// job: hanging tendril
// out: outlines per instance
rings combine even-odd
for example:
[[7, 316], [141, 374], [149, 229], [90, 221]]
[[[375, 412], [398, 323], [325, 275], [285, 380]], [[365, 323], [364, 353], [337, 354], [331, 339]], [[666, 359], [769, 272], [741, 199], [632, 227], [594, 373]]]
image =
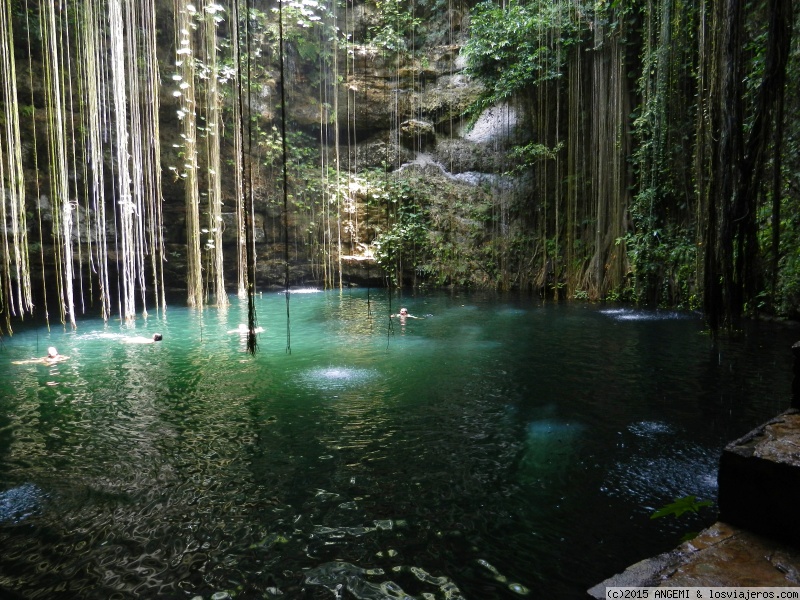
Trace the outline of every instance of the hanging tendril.
[[[250, 160], [245, 161], [244, 152], [244, 145], [242, 145], [241, 168], [247, 167], [247, 176], [243, 178], [247, 195], [247, 205], [244, 210], [246, 249], [245, 255], [247, 266], [248, 328], [247, 349], [252, 356], [257, 351], [257, 340], [256, 335], [257, 319], [255, 303], [255, 256], [253, 224], [254, 220], [254, 207], [252, 169], [252, 164]], [[251, 2], [246, 0], [245, 40], [247, 49], [247, 116], [251, 115], [252, 103], [250, 82], [251, 76], [252, 39], [250, 30]], [[252, 155], [252, 129], [248, 118], [247, 141], [247, 149], [248, 157]], [[240, 115], [244, 116], [243, 105], [243, 99], [240, 91], [237, 91]], [[241, 59], [240, 56], [237, 68], [240, 85], [243, 78]], [[239, 22], [238, 2], [233, 1], [235, 21]], [[241, 117], [239, 124], [242, 139], [244, 139], [244, 118]]]
[[283, 206], [284, 262], [285, 269], [284, 276], [286, 307], [286, 333], [287, 337], [286, 348], [286, 353], [291, 355], [290, 316], [290, 300], [289, 279], [290, 275], [289, 262], [288, 202], [287, 148], [286, 133], [285, 63], [284, 50], [283, 13], [283, 2], [279, 2], [279, 51], [281, 90], [281, 128], [282, 162]]

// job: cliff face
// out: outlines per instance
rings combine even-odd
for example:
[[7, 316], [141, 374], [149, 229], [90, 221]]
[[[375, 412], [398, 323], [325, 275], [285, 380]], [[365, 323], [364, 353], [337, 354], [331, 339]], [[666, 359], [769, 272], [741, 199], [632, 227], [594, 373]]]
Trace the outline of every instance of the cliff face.
[[[348, 5], [324, 26], [308, 21], [302, 28], [294, 24], [295, 13], [287, 14], [282, 90], [275, 11], [263, 3], [254, 22], [251, 86], [240, 84], [230, 58], [230, 28], [223, 19], [216, 28], [225, 76], [219, 75], [222, 123], [220, 139], [222, 214], [214, 224], [208, 200], [212, 178], [207, 149], [214, 140], [207, 127], [209, 71], [200, 54], [207, 27], [196, 16], [190, 35], [197, 49], [196, 102], [197, 138], [194, 176], [198, 179], [203, 277], [209, 277], [214, 243], [210, 231], [221, 227], [226, 289], [236, 292], [238, 263], [236, 165], [233, 112], [237, 85], [245, 96], [250, 116], [244, 155], [250, 165], [258, 288], [283, 287], [288, 257], [290, 284], [324, 286], [434, 283], [494, 285], [488, 240], [492, 231], [508, 231], [508, 213], [498, 214], [496, 198], [509, 189], [510, 181], [502, 176], [504, 151], [515, 135], [517, 116], [512, 106], [490, 109], [468, 128], [466, 114], [482, 89], [466, 75], [461, 46], [468, 8], [453, 9], [446, 15], [429, 8], [412, 28], [421, 35], [380, 42], [386, 19], [373, 4]], [[93, 291], [100, 243], [108, 259], [110, 280], [119, 282], [123, 270], [119, 223], [125, 194], [118, 177], [120, 157], [112, 98], [109, 30], [100, 27], [100, 96], [99, 162], [89, 164], [91, 129], [83, 70], [64, 72], [60, 98], [46, 75], [49, 48], [24, 42], [37, 17], [17, 22], [18, 97], [24, 109], [21, 156], [25, 166], [29, 213], [28, 239], [41, 242], [32, 271], [43, 273], [34, 293], [64, 294], [44, 281], [63, 280], [65, 244], [74, 247], [74, 286]], [[141, 259], [145, 282], [162, 266], [168, 298], [186, 297], [188, 254], [186, 151], [180, 36], [173, 0], [155, 0], [155, 51], [158, 61], [158, 145], [140, 139], [144, 148], [160, 148], [164, 257]], [[56, 165], [52, 115], [58, 106], [70, 128], [62, 132], [67, 159]], [[284, 191], [281, 154], [283, 120], [279, 99], [286, 97], [287, 186]], [[83, 61], [84, 41], [78, 39], [60, 49], [77, 65]], [[101, 215], [91, 200], [103, 185], [106, 227], [96, 225]], [[134, 105], [149, 111], [152, 98], [128, 105], [131, 121], [147, 117], [134, 113]], [[53, 184], [61, 169], [68, 184], [62, 200]], [[302, 16], [305, 6], [320, 6], [307, 1], [283, 6]], [[70, 211], [71, 235], [60, 231], [64, 210]], [[153, 245], [142, 237], [138, 252], [154, 254]], [[138, 75], [127, 73], [129, 102]], [[324, 32], [336, 30], [340, 40], [335, 49]], [[124, 35], [139, 35], [134, 27]]]
[[[402, 199], [386, 199], [383, 181], [410, 182], [417, 193], [412, 202], [424, 208], [426, 234], [431, 241], [480, 245], [483, 226], [470, 212], [484, 211], [492, 196], [510, 185], [502, 176], [504, 151], [516, 133], [517, 113], [509, 106], [491, 108], [470, 127], [465, 114], [481, 92], [481, 86], [466, 75], [460, 43], [440, 44], [442, 35], [427, 35], [435, 43], [423, 43], [412, 51], [395, 52], [374, 44], [352, 42], [340, 45], [336, 62], [329, 58], [321, 65], [318, 52], [310, 60], [301, 40], [292, 36], [285, 44], [286, 122], [289, 141], [288, 218], [284, 221], [280, 158], [275, 156], [275, 145], [281, 141], [280, 73], [275, 54], [248, 100], [259, 121], [260, 141], [270, 137], [272, 150], [264, 144], [258, 148], [264, 167], [257, 175], [255, 191], [255, 238], [259, 286], [283, 286], [285, 249], [289, 246], [291, 285], [386, 284], [385, 272], [375, 261], [376, 241], [393, 228]], [[165, 182], [165, 208], [169, 213], [170, 281], [182, 282], [185, 237], [182, 181]], [[373, 6], [359, 5], [338, 16], [355, 38], [367, 38], [381, 17]], [[226, 259], [231, 274], [236, 270], [232, 175], [230, 170], [223, 184], [229, 201], [224, 212]], [[419, 283], [418, 274], [432, 274], [431, 264], [405, 258], [392, 274], [397, 283]], [[175, 126], [163, 132], [165, 154], [178, 136], [176, 119], [166, 114], [162, 120]], [[162, 114], [178, 110], [165, 88]], [[437, 273], [435, 283], [455, 283], [448, 275]], [[461, 283], [477, 283], [462, 275], [456, 278]], [[474, 266], [461, 265], [463, 272], [475, 271]], [[467, 206], [458, 211], [453, 206], [461, 201]]]

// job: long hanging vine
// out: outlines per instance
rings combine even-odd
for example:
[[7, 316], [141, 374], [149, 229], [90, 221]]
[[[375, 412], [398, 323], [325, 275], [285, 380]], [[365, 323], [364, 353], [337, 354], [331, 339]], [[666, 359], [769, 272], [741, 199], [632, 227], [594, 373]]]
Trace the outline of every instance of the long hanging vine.
[[0, 190], [3, 196], [0, 202], [2, 223], [7, 224], [3, 229], [3, 268], [2, 295], [0, 299], [0, 309], [5, 311], [7, 331], [11, 331], [11, 316], [25, 313], [33, 310], [28, 249], [26, 213], [25, 206], [25, 181], [22, 167], [20, 121], [17, 106], [17, 88], [10, 0], [0, 3], [0, 70], [9, 75], [3, 78], [0, 95], [4, 108], [4, 119], [3, 134], [0, 138]]
[[[138, 156], [133, 156], [134, 174], [131, 169], [128, 123], [129, 100], [133, 100], [135, 94], [129, 92], [125, 75], [130, 66], [131, 54], [135, 46], [125, 32], [122, 7], [119, 0], [109, 0], [108, 17], [111, 55], [112, 92], [113, 96], [116, 169], [116, 202], [119, 214], [121, 249], [123, 300], [120, 308], [123, 319], [132, 319], [136, 316], [135, 297], [138, 267], [137, 260], [138, 219], [137, 215], [141, 197]], [[131, 112], [135, 115], [136, 110], [132, 108]], [[136, 192], [132, 191], [135, 184]]]
[[[319, 57], [319, 68], [321, 73], [319, 91], [320, 117], [320, 167], [322, 212], [321, 216], [322, 274], [325, 289], [330, 288], [334, 285], [335, 270], [333, 264], [333, 243], [334, 239], [331, 214], [332, 205], [330, 175], [332, 171], [331, 163], [330, 148], [331, 144], [330, 135], [330, 123], [337, 118], [335, 109], [331, 109], [332, 103], [336, 101], [337, 83], [330, 67], [330, 61], [323, 51]], [[336, 5], [335, 0], [331, 0], [325, 15], [331, 20], [330, 24], [324, 23], [319, 29], [321, 47], [331, 42], [331, 47], [335, 49], [335, 15]], [[336, 165], [334, 161], [334, 170]]]
[[289, 238], [288, 175], [288, 160], [286, 122], [287, 118], [286, 109], [286, 89], [284, 43], [283, 16], [283, 2], [280, 2], [278, 14], [279, 24], [279, 61], [280, 83], [281, 121], [282, 186], [283, 202], [284, 267], [284, 289], [286, 305], [286, 352], [291, 354], [290, 313], [290, 288]]
[[595, 207], [594, 255], [587, 274], [586, 287], [592, 290], [592, 295], [597, 298], [604, 298], [608, 292], [619, 288], [625, 275], [627, 258], [623, 247], [616, 242], [625, 235], [624, 221], [628, 203], [625, 158], [628, 154], [626, 122], [630, 109], [627, 103], [626, 74], [624, 59], [623, 32], [614, 30], [604, 20], [605, 14], [597, 10], [594, 23], [596, 56], [593, 63], [593, 111], [592, 144], [595, 151], [591, 165], [592, 185]]
[[765, 51], [762, 68], [749, 105], [745, 104], [746, 55], [743, 49], [747, 33], [744, 5], [730, 0], [717, 4], [709, 2], [705, 5], [711, 19], [707, 30], [711, 35], [710, 46], [717, 51], [703, 57], [708, 62], [704, 68], [706, 86], [701, 92], [711, 114], [709, 144], [697, 166], [707, 176], [704, 191], [705, 211], [704, 308], [710, 329], [736, 327], [744, 312], [754, 312], [758, 303], [757, 290], [762, 284], [759, 264], [758, 217], [761, 181], [769, 152], [778, 157], [781, 149], [775, 142], [770, 148], [771, 131], [780, 129], [785, 125], [774, 121], [784, 96], [793, 17], [791, 3], [770, 0], [763, 5], [767, 20]]
[[206, 55], [205, 73], [203, 78], [206, 84], [205, 121], [207, 189], [208, 201], [208, 232], [209, 238], [206, 246], [212, 256], [209, 261], [211, 275], [213, 279], [213, 293], [217, 307], [224, 307], [229, 304], [225, 288], [223, 247], [222, 240], [223, 227], [222, 212], [223, 201], [221, 184], [222, 168], [220, 153], [222, 133], [220, 113], [221, 109], [221, 95], [219, 89], [220, 70], [217, 56], [218, 36], [217, 31], [222, 19], [222, 6], [214, 2], [205, 4], [203, 18]]
[[201, 239], [199, 208], [198, 153], [197, 149], [196, 98], [195, 89], [196, 69], [194, 43], [194, 16], [197, 9], [187, 0], [175, 0], [177, 71], [173, 78], [178, 84], [179, 89], [174, 92], [181, 102], [179, 113], [182, 124], [182, 155], [183, 165], [179, 170], [184, 181], [186, 214], [187, 302], [189, 306], [199, 308], [203, 306]]
[[40, 5], [40, 24], [42, 32], [42, 38], [45, 86], [45, 106], [47, 121], [47, 132], [49, 161], [51, 214], [56, 262], [56, 285], [59, 297], [60, 321], [65, 324], [68, 319], [72, 327], [76, 327], [73, 288], [72, 235], [72, 207], [69, 200], [68, 169], [60, 59], [62, 49], [59, 45], [55, 3], [45, 2]]
[[[30, 101], [33, 138], [33, 160], [35, 176], [35, 195], [37, 222], [39, 237], [38, 241], [41, 272], [42, 295], [45, 320], [49, 329], [50, 319], [47, 297], [47, 279], [45, 272], [44, 235], [41, 193], [41, 184], [39, 176], [39, 147], [37, 143], [36, 109], [34, 101], [33, 68], [33, 49], [31, 37], [32, 23], [32, 13], [27, 0], [25, 0], [25, 24], [28, 59], [28, 81], [31, 92]], [[39, 12], [39, 23], [41, 20], [41, 12]]]
[[[584, 237], [581, 226], [582, 218], [581, 201], [582, 189], [580, 177], [586, 163], [587, 145], [581, 143], [584, 124], [582, 107], [584, 103], [583, 64], [579, 45], [572, 45], [567, 62], [567, 143], [566, 171], [567, 175], [565, 198], [565, 233], [564, 240], [566, 273], [566, 292], [568, 297], [575, 297], [580, 287], [579, 265], [586, 263], [586, 257], [580, 250], [580, 243]], [[577, 22], [579, 17], [578, 8], [573, 4], [569, 11], [570, 21]]]
[[[71, 50], [73, 46], [72, 16], [75, 10], [67, 7], [61, 13], [59, 22], [60, 42], [63, 49], [60, 70], [64, 95], [64, 108], [68, 154], [69, 159], [68, 168], [68, 173], [79, 173], [78, 162], [80, 153], [77, 147], [79, 137], [75, 122], [81, 103], [80, 97], [76, 98], [74, 61]], [[74, 228], [71, 225], [77, 251], [77, 259], [78, 265], [77, 272], [73, 271], [73, 275], [77, 282], [81, 307], [81, 312], [85, 312], [84, 263], [83, 229], [81, 225], [81, 209], [79, 201], [80, 195], [78, 187], [78, 178], [74, 176], [70, 178], [70, 189], [69, 196], [72, 209], [70, 219], [74, 219]]]
[[97, 274], [101, 316], [106, 321], [111, 315], [111, 300], [109, 276], [106, 225], [105, 175], [103, 149], [104, 122], [102, 118], [102, 107], [105, 96], [104, 79], [102, 72], [104, 50], [102, 45], [101, 26], [105, 21], [98, 9], [97, 0], [84, 0], [81, 16], [79, 34], [84, 43], [80, 45], [79, 66], [83, 103], [84, 151], [86, 169], [84, 173], [86, 204], [87, 226], [87, 238], [89, 242], [91, 271]]
[[[257, 313], [255, 303], [256, 260], [253, 223], [254, 217], [254, 199], [252, 153], [253, 149], [252, 130], [252, 99], [251, 95], [252, 79], [252, 61], [253, 53], [251, 27], [251, 0], [246, 0], [245, 34], [245, 46], [247, 50], [247, 58], [246, 69], [243, 68], [239, 51], [239, 62], [236, 63], [238, 85], [237, 100], [240, 118], [239, 125], [242, 144], [238, 167], [241, 171], [246, 168], [246, 176], [243, 172], [244, 193], [242, 203], [244, 210], [245, 252], [246, 271], [248, 275], [247, 284], [248, 312], [248, 326], [247, 347], [249, 354], [255, 354], [257, 347]], [[234, 20], [240, 24], [238, 0], [233, 0]], [[244, 153], [244, 133], [245, 113], [247, 117], [247, 157]], [[241, 92], [242, 82], [246, 82], [247, 111], [244, 110], [244, 98]]]
[[165, 256], [162, 202], [161, 154], [159, 118], [160, 110], [160, 83], [156, 37], [157, 28], [155, 0], [143, 0], [139, 3], [141, 11], [141, 28], [143, 55], [143, 81], [142, 134], [144, 138], [153, 140], [152, 144], [146, 144], [143, 149], [144, 159], [144, 187], [146, 195], [145, 208], [147, 216], [148, 235], [155, 303], [162, 311], [166, 311], [166, 301], [164, 279], [164, 266]]
[[[510, 101], [527, 105], [532, 145], [510, 161], [525, 162], [531, 193], [496, 193], [484, 225], [493, 283], [503, 288], [565, 285], [569, 296], [610, 297], [636, 280], [635, 298], [657, 301], [703, 295], [710, 325], [726, 325], [763, 302], [774, 303], [784, 254], [780, 232], [787, 227], [786, 154], [781, 149], [794, 104], [784, 93], [794, 15], [792, 3], [775, 0], [685, 3], [674, 0], [642, 0], [638, 3], [529, 0], [479, 4], [470, 21], [474, 33], [503, 44], [477, 45], [478, 73], [496, 84], [480, 109]], [[117, 307], [124, 321], [135, 318], [140, 302], [145, 316], [154, 292], [157, 306], [165, 307], [164, 267], [156, 0], [81, 0], [54, 2], [0, 0], [0, 186], [0, 316], [5, 330], [39, 304], [56, 297], [62, 323], [75, 327], [77, 316], [96, 295], [105, 320]], [[176, 50], [175, 91], [182, 138], [180, 175], [185, 192], [187, 303], [200, 308], [213, 298], [218, 307], [227, 303], [223, 255], [223, 193], [236, 197], [237, 292], [252, 299], [255, 287], [255, 211], [258, 128], [250, 97], [254, 82], [251, 26], [264, 14], [237, 0], [222, 1], [233, 18], [223, 27], [223, 7], [212, 0], [173, 0]], [[310, 202], [308, 238], [314, 254], [312, 272], [328, 287], [345, 285], [344, 257], [362, 249], [364, 217], [354, 212], [359, 165], [356, 91], [369, 98], [356, 75], [356, 17], [352, 5], [298, 0], [276, 6], [280, 64], [280, 114], [266, 159], [276, 170], [280, 153], [283, 206], [281, 228], [289, 347], [290, 224], [301, 232], [303, 213], [290, 220], [290, 201]], [[428, 5], [387, 0], [376, 4], [384, 19], [372, 41], [383, 46], [387, 75], [390, 148], [386, 177], [399, 177], [402, 120], [427, 116], [419, 95], [401, 93], [410, 86], [422, 89], [426, 81], [400, 61], [419, 50], [413, 24]], [[318, 56], [321, 202], [314, 186], [294, 192], [288, 150], [305, 149], [287, 130], [294, 62]], [[17, 23], [27, 30], [30, 105], [20, 103], [17, 72], [21, 67]], [[233, 107], [232, 149], [237, 165], [228, 191], [223, 174], [228, 150], [224, 119]], [[387, 184], [386, 229], [399, 228], [403, 217], [395, 186]], [[223, 102], [230, 69], [225, 70], [225, 36], [231, 36], [236, 73], [232, 104]], [[393, 256], [388, 286], [398, 283], [415, 250]], [[307, 36], [294, 23], [297, 14], [322, 21]], [[39, 254], [41, 284], [32, 289], [30, 256]], [[769, 291], [761, 268], [765, 257], [770, 260]], [[456, 3], [448, 1], [451, 43]], [[422, 151], [421, 138], [413, 138], [414, 150]], [[450, 112], [450, 134], [457, 130]]]
[[245, 83], [243, 78], [240, 36], [240, 25], [239, 0], [230, 0], [232, 62], [236, 73], [235, 77], [233, 108], [233, 125], [235, 170], [234, 168], [236, 234], [237, 294], [240, 299], [245, 299], [248, 295], [247, 237], [246, 226], [247, 220], [244, 187], [244, 172], [243, 99], [242, 88]]

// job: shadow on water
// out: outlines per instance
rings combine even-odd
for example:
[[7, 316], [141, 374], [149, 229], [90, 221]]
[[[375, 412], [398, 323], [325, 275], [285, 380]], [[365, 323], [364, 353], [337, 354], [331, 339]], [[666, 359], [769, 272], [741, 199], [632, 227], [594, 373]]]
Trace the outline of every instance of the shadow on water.
[[[683, 521], [649, 518], [653, 510], [684, 494], [715, 500], [717, 456], [724, 445], [789, 406], [793, 332], [763, 323], [726, 341], [708, 338], [697, 315], [573, 305], [541, 305], [528, 300], [463, 294], [435, 294], [402, 298], [411, 313], [426, 317], [403, 324], [389, 319], [402, 300], [353, 292], [311, 292], [290, 295], [291, 352], [287, 351], [286, 298], [281, 294], [265, 294], [258, 300], [259, 352], [251, 357], [237, 328], [247, 320], [247, 305], [200, 312], [177, 308], [127, 327], [87, 320], [76, 333], [30, 329], [5, 340], [0, 360], [0, 591], [26, 598], [357, 598], [482, 599], [530, 597], [582, 597], [585, 589], [633, 562], [673, 547], [682, 535], [713, 520], [712, 512]], [[37, 356], [50, 344], [71, 358], [56, 365], [12, 363]], [[126, 336], [150, 336], [156, 330], [165, 336], [159, 344], [123, 344]]]

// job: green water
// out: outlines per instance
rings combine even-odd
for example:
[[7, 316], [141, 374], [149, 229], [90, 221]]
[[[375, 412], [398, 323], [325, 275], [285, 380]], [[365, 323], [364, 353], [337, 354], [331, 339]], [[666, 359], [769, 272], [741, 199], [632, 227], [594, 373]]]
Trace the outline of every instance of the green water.
[[[725, 444], [789, 406], [792, 330], [763, 324], [730, 339], [713, 342], [696, 315], [542, 303], [526, 299], [447, 293], [390, 299], [383, 293], [352, 292], [291, 293], [288, 338], [285, 296], [265, 293], [256, 303], [261, 327], [258, 354], [250, 356], [235, 328], [246, 319], [246, 308], [234, 298], [231, 309], [197, 312], [176, 306], [129, 326], [84, 319], [76, 332], [29, 327], [2, 341], [0, 367], [0, 596], [31, 598], [224, 598], [408, 598], [582, 598], [585, 589], [642, 558], [673, 548], [684, 533], [713, 521], [713, 511], [683, 520], [649, 520], [652, 510], [687, 493], [715, 500], [717, 455]], [[44, 354], [51, 344], [70, 359], [57, 365], [12, 363]], [[401, 324], [387, 317], [402, 304], [422, 318]], [[156, 344], [124, 344], [125, 336], [150, 336], [156, 331], [165, 337]]]

